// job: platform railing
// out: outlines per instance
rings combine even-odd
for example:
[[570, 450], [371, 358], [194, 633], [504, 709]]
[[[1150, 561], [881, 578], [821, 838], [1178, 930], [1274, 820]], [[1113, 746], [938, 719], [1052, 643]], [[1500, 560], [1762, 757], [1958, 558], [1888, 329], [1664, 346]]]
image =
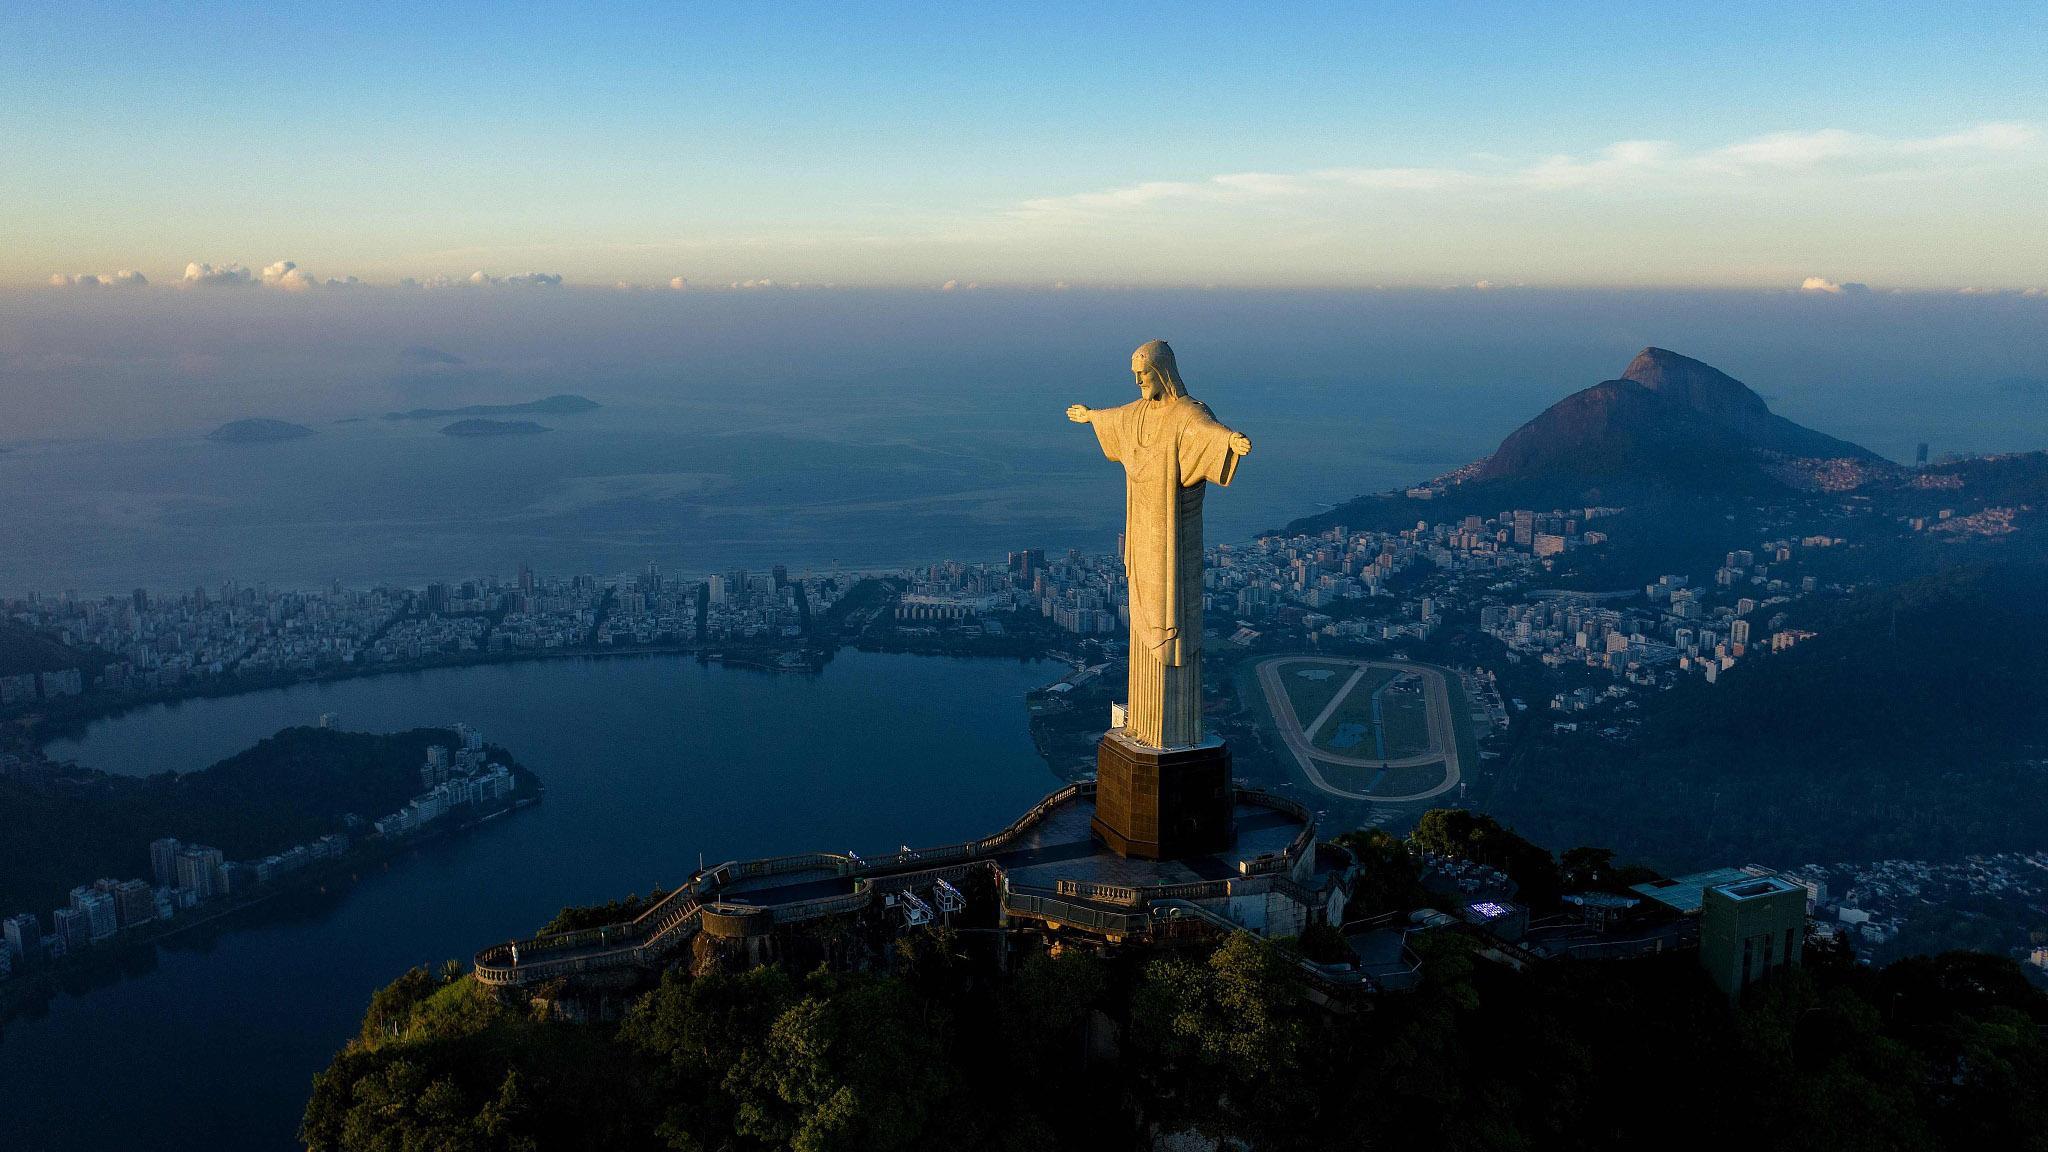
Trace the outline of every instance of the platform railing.
[[1062, 803], [1094, 795], [1094, 781], [1082, 781], [1054, 791], [996, 834], [976, 840], [931, 848], [902, 850], [873, 858], [822, 852], [802, 853], [745, 861], [726, 861], [694, 873], [684, 884], [631, 921], [562, 933], [551, 933], [487, 947], [474, 955], [475, 975], [483, 983], [501, 986], [526, 985], [574, 973], [660, 959], [695, 932], [703, 905], [715, 903], [726, 888], [739, 881], [824, 869], [856, 880], [856, 891], [774, 908], [776, 923], [794, 922], [863, 909], [873, 900], [869, 886], [890, 874], [940, 872], [943, 876], [1003, 848], [1043, 820]]
[[[809, 852], [745, 861], [727, 861], [695, 873], [684, 884], [629, 922], [543, 935], [483, 948], [474, 958], [478, 980], [503, 986], [527, 985], [568, 974], [660, 960], [696, 932], [704, 905], [713, 904], [734, 882], [822, 869], [855, 880], [854, 892], [772, 907], [775, 923], [792, 923], [869, 907], [875, 894], [915, 884], [933, 872], [951, 880], [983, 859], [1008, 847], [1065, 803], [1094, 796], [1097, 783], [1088, 779], [1056, 789], [997, 833], [981, 839], [933, 848], [907, 849], [870, 859], [845, 854]], [[1124, 935], [1145, 931], [1151, 919], [1143, 909], [1151, 902], [1214, 899], [1230, 894], [1232, 879], [1143, 887], [1060, 880], [1054, 891], [1004, 887], [1004, 905], [1059, 907], [1065, 920]], [[1314, 814], [1295, 800], [1257, 789], [1239, 788], [1235, 796], [1241, 802], [1285, 812], [1302, 822], [1303, 828], [1283, 852], [1274, 855], [1271, 871], [1278, 872], [1314, 843]], [[1124, 914], [1093, 906], [1105, 903], [1138, 909]]]

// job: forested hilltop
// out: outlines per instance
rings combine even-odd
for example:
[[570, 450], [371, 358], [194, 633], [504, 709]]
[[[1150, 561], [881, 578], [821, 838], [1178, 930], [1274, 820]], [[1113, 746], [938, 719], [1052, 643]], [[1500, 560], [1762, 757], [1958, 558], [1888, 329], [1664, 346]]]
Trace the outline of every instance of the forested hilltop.
[[[359, 1035], [315, 1081], [301, 1136], [320, 1152], [638, 1148], [887, 1152], [896, 1149], [1146, 1149], [1159, 1134], [1191, 1131], [1251, 1148], [1632, 1149], [1694, 1143], [1806, 1152], [2040, 1147], [2048, 1130], [2048, 1000], [2005, 958], [1961, 952], [1867, 969], [1829, 946], [1811, 946], [1804, 969], [1780, 970], [1731, 1007], [1687, 951], [1621, 961], [1555, 961], [1516, 969], [1459, 932], [1419, 933], [1420, 986], [1333, 1011], [1314, 1001], [1292, 956], [1329, 946], [1318, 938], [1269, 944], [1242, 932], [1213, 943], [1110, 953], [1036, 950], [1004, 969], [992, 963], [987, 934], [928, 928], [909, 933], [878, 970], [796, 972], [780, 965], [691, 977], [674, 969], [612, 1022], [572, 1023], [479, 986], [453, 961], [437, 973], [417, 968], [374, 996]], [[1441, 812], [1423, 820], [1413, 848], [1469, 850], [1507, 867], [1529, 893], [1593, 875], [1617, 885], [1631, 876], [1583, 849], [1558, 860], [1483, 817]], [[1400, 908], [1418, 898], [1411, 845], [1372, 832], [1345, 837], [1370, 865], [1364, 906]]]
[[[378, 995], [358, 1041], [316, 1080], [303, 1134], [312, 1149], [512, 1149], [638, 1147], [824, 1150], [1142, 1148], [1156, 1125], [1232, 1135], [1256, 1148], [1405, 1147], [1418, 1140], [1464, 1149], [1637, 1148], [1672, 1139], [1672, 1092], [1710, 1089], [1725, 1107], [1685, 1110], [1687, 1134], [1774, 1150], [2033, 1147], [2048, 1118], [2048, 1054], [2039, 1038], [2048, 1005], [2009, 961], [1965, 952], [1903, 961], [1876, 973], [1824, 954], [1730, 1010], [1686, 957], [1562, 964], [1521, 974], [1477, 959], [1453, 936], [1429, 947], [1421, 988], [1352, 1017], [1334, 1016], [1306, 1002], [1289, 965], [1243, 934], [1204, 954], [1106, 960], [1080, 952], [1035, 957], [1002, 981], [957, 956], [958, 940], [941, 931], [910, 943], [896, 973], [795, 974], [778, 967], [692, 979], [673, 974], [615, 1025], [549, 1023], [498, 1002], [467, 978], [414, 971]], [[1117, 1044], [1106, 1046], [1096, 1020], [1122, 1027]]]

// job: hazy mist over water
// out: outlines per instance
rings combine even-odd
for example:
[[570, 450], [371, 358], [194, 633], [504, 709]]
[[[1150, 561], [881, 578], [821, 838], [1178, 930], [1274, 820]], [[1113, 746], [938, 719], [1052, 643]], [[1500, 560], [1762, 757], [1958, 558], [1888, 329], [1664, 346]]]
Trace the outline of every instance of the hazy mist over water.
[[[685, 293], [496, 288], [433, 291], [363, 288], [294, 295], [253, 289], [38, 294], [0, 298], [0, 593], [179, 588], [231, 578], [298, 586], [508, 575], [523, 561], [545, 572], [620, 572], [654, 561], [670, 572], [787, 563], [795, 569], [990, 558], [1015, 547], [1107, 547], [1121, 518], [1114, 470], [1060, 410], [1126, 402], [1129, 350], [1155, 335], [1173, 341], [1192, 390], [1257, 445], [1237, 485], [1209, 501], [1210, 539], [1240, 539], [1331, 502], [1421, 479], [1482, 456], [1506, 433], [1562, 395], [1617, 374], [1640, 346], [1654, 343], [1706, 360], [1752, 385], [1782, 414], [1904, 461], [1922, 439], [1938, 453], [2048, 448], [2048, 396], [1992, 382], [2048, 376], [2048, 299], [1992, 296], [1549, 290], [1333, 292], [979, 290], [947, 293], [815, 289]], [[606, 406], [588, 415], [528, 416], [550, 432], [471, 440], [439, 434], [447, 420], [388, 421], [388, 410], [524, 401], [568, 391]], [[307, 424], [317, 435], [277, 443], [216, 444], [203, 436], [224, 421], [260, 417]]]

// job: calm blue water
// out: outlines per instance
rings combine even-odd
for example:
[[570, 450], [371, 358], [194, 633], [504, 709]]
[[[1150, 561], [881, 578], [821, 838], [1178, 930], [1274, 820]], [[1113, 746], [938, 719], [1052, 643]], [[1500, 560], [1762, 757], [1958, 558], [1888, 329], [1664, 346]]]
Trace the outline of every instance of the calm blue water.
[[519, 755], [549, 786], [545, 803], [470, 833], [420, 848], [329, 900], [276, 911], [268, 922], [223, 934], [204, 951], [163, 949], [154, 970], [78, 997], [60, 997], [41, 1018], [14, 1021], [0, 1038], [0, 1115], [8, 1149], [289, 1149], [311, 1077], [355, 1030], [370, 992], [411, 964], [441, 961], [535, 928], [565, 904], [598, 902], [682, 879], [698, 862], [813, 848], [871, 850], [955, 841], [996, 829], [1058, 783], [1031, 747], [1021, 693], [1056, 676], [1053, 665], [847, 653], [816, 677], [773, 676], [659, 657], [506, 665], [370, 679], [153, 708], [101, 723], [59, 752], [114, 772], [196, 769], [282, 727], [336, 711], [344, 728], [382, 731], [468, 719]]

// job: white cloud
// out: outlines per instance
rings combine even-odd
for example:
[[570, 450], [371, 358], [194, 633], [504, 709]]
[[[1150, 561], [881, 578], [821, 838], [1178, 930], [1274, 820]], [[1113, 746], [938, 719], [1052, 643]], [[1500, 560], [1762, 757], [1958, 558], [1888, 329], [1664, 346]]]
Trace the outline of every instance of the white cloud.
[[[532, 287], [550, 287], [562, 285], [563, 276], [556, 273], [535, 272], [498, 277], [479, 270], [472, 273], [466, 282], [475, 286]], [[428, 283], [433, 286], [446, 283], [445, 277], [437, 277]]]
[[1525, 188], [1546, 189], [1606, 188], [1669, 167], [1683, 159], [1675, 145], [1668, 142], [1651, 140], [1631, 140], [1611, 144], [1590, 160], [1564, 155], [1552, 156], [1511, 174], [1509, 180]]
[[1867, 294], [1871, 291], [1866, 284], [1858, 282], [1837, 282], [1821, 276], [1810, 276], [1805, 278], [1800, 287], [1800, 291], [1811, 293], [1841, 295], [1852, 295]]
[[681, 276], [675, 276], [668, 282], [668, 286], [671, 290], [680, 291], [686, 290], [688, 286], [687, 279]]
[[260, 283], [286, 291], [300, 292], [321, 285], [319, 281], [289, 260], [280, 260], [264, 267], [259, 274]]
[[1775, 132], [1717, 149], [1708, 160], [1735, 167], [1800, 168], [1845, 161], [1896, 162], [1913, 158], [1971, 154], [2002, 154], [2028, 151], [2040, 141], [2040, 132], [2029, 124], [1996, 121], [1950, 134], [1919, 138], [1890, 138], [1835, 129], [1806, 132]]
[[141, 272], [130, 269], [123, 269], [107, 274], [78, 273], [74, 274], [53, 274], [49, 279], [50, 286], [63, 288], [144, 287], [149, 283]]
[[1994, 121], [1951, 133], [1926, 137], [1886, 137], [1837, 129], [1770, 133], [1715, 147], [1689, 149], [1667, 140], [1621, 140], [1590, 155], [1561, 154], [1519, 162], [1491, 156], [1475, 157], [1462, 166], [1329, 167], [1293, 173], [1243, 172], [1192, 180], [1148, 181], [1117, 188], [1025, 200], [1007, 213], [1011, 218], [1029, 221], [1122, 214], [1186, 205], [1235, 205], [1363, 194], [1448, 193], [1490, 194], [1660, 192], [1679, 195], [1711, 195], [1771, 189], [1792, 176], [1836, 181], [1951, 176], [1972, 166], [2042, 158], [2043, 135], [2033, 124]]
[[186, 266], [180, 284], [186, 287], [230, 287], [247, 285], [254, 282], [248, 269], [237, 263], [230, 263], [216, 267], [209, 263], [191, 262]]

